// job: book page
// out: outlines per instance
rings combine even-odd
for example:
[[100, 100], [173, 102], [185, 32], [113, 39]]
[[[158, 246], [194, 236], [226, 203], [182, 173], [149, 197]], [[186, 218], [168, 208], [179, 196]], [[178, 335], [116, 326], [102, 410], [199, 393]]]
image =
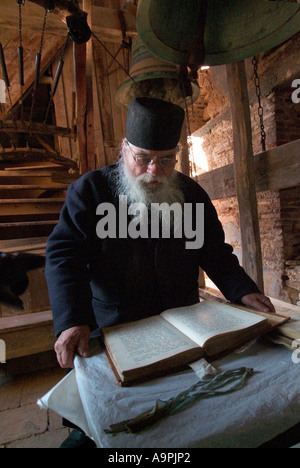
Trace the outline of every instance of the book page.
[[290, 321], [285, 324], [280, 326], [278, 330], [282, 334], [295, 339], [300, 339], [300, 315], [293, 315], [290, 317]]
[[191, 306], [167, 310], [160, 315], [166, 320], [182, 331], [186, 335], [200, 346], [203, 347], [205, 343], [209, 338], [222, 334], [247, 328], [260, 322], [267, 321], [264, 317], [257, 315], [253, 313], [238, 309], [229, 305], [217, 302], [204, 301]]
[[197, 348], [197, 344], [192, 341], [171, 325], [159, 316], [152, 317], [127, 324], [118, 325], [103, 329], [104, 340], [107, 347], [114, 359], [119, 371], [133, 369], [148, 365], [160, 360], [165, 359], [176, 354], [195, 348]]

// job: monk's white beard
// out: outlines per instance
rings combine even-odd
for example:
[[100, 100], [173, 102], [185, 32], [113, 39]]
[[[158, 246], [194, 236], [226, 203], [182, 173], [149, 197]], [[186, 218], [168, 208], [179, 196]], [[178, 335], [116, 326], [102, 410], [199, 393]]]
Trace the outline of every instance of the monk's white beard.
[[[115, 177], [117, 195], [126, 195], [127, 197], [128, 204], [137, 203], [142, 203], [149, 207], [153, 203], [166, 203], [171, 206], [174, 203], [179, 203], [182, 205], [184, 202], [184, 195], [179, 186], [178, 181], [177, 173], [174, 171], [170, 177], [160, 176], [156, 176], [156, 177], [146, 173], [136, 177], [133, 176], [126, 165], [123, 158], [119, 162], [119, 173], [118, 182]], [[157, 184], [146, 185], [152, 181], [160, 182]]]

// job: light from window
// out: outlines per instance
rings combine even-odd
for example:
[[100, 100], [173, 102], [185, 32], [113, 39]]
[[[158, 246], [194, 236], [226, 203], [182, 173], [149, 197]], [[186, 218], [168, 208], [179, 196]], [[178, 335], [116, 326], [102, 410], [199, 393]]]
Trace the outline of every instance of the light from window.
[[6, 101], [6, 96], [5, 89], [6, 89], [4, 80], [0, 79], [0, 103], [4, 103], [5, 105]]
[[[207, 157], [204, 149], [203, 148], [203, 138], [192, 135], [191, 139], [193, 146], [193, 152], [194, 160], [196, 168], [196, 173], [200, 174], [209, 170]], [[194, 177], [197, 174], [193, 174]]]

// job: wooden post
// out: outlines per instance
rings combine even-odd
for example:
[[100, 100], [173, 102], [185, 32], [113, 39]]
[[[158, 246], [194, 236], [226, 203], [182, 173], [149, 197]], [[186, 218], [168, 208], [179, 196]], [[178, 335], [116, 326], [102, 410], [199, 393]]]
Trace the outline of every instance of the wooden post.
[[255, 182], [254, 159], [252, 141], [252, 134], [249, 101], [247, 85], [247, 79], [244, 60], [240, 62], [227, 65], [227, 74], [232, 116], [233, 131], [234, 163], [235, 182], [239, 208], [243, 256], [243, 267], [248, 274], [256, 283], [263, 293], [263, 280], [262, 261], [259, 226], [256, 193]]
[[[80, 157], [81, 169], [81, 173], [85, 173], [91, 170], [95, 169], [95, 163], [96, 159], [95, 154], [94, 121], [93, 99], [92, 64], [93, 57], [92, 50], [92, 38], [85, 44], [78, 44], [74, 43], [74, 57], [75, 79], [77, 106], [77, 128], [78, 148]], [[92, 0], [84, 0], [83, 4], [84, 9], [88, 14], [91, 10]]]
[[190, 170], [189, 153], [187, 137], [187, 129], [185, 121], [182, 128], [182, 130], [180, 139], [180, 143], [182, 146], [182, 150], [179, 157], [178, 164], [178, 170], [182, 173], [188, 176], [190, 175]]
[[[94, 170], [96, 167], [95, 160], [96, 162], [95, 149], [94, 120], [93, 93], [93, 37], [87, 42], [86, 47], [86, 57], [87, 61], [86, 66], [86, 131], [87, 160], [88, 170]], [[83, 9], [88, 15], [87, 19], [90, 27], [92, 30], [92, 6], [94, 2], [93, 0], [83, 0]]]
[[88, 171], [86, 137], [85, 119], [86, 113], [86, 100], [87, 102], [86, 93], [86, 44], [78, 44], [74, 42], [73, 45], [75, 80], [76, 98], [77, 120], [77, 143], [80, 165], [80, 172], [83, 174]]

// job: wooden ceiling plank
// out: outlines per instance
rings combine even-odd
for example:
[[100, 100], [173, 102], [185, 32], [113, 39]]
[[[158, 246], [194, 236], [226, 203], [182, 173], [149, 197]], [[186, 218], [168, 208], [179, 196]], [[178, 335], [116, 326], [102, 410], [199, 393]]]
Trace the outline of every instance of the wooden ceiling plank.
[[[92, 8], [92, 30], [96, 35], [100, 35], [102, 39], [108, 42], [121, 42], [123, 37], [118, 14], [118, 10], [94, 5]], [[23, 12], [22, 25], [23, 31], [36, 32], [41, 32], [44, 15], [44, 9], [32, 3], [27, 2], [24, 7]], [[18, 30], [18, 8], [15, 2], [8, 0], [1, 0], [0, 5], [0, 29]], [[46, 32], [51, 31], [51, 34], [66, 37], [68, 30], [64, 23], [57, 15], [49, 13], [47, 20]], [[131, 8], [124, 12], [124, 18], [128, 37], [133, 37], [137, 36], [136, 21], [136, 8]]]

